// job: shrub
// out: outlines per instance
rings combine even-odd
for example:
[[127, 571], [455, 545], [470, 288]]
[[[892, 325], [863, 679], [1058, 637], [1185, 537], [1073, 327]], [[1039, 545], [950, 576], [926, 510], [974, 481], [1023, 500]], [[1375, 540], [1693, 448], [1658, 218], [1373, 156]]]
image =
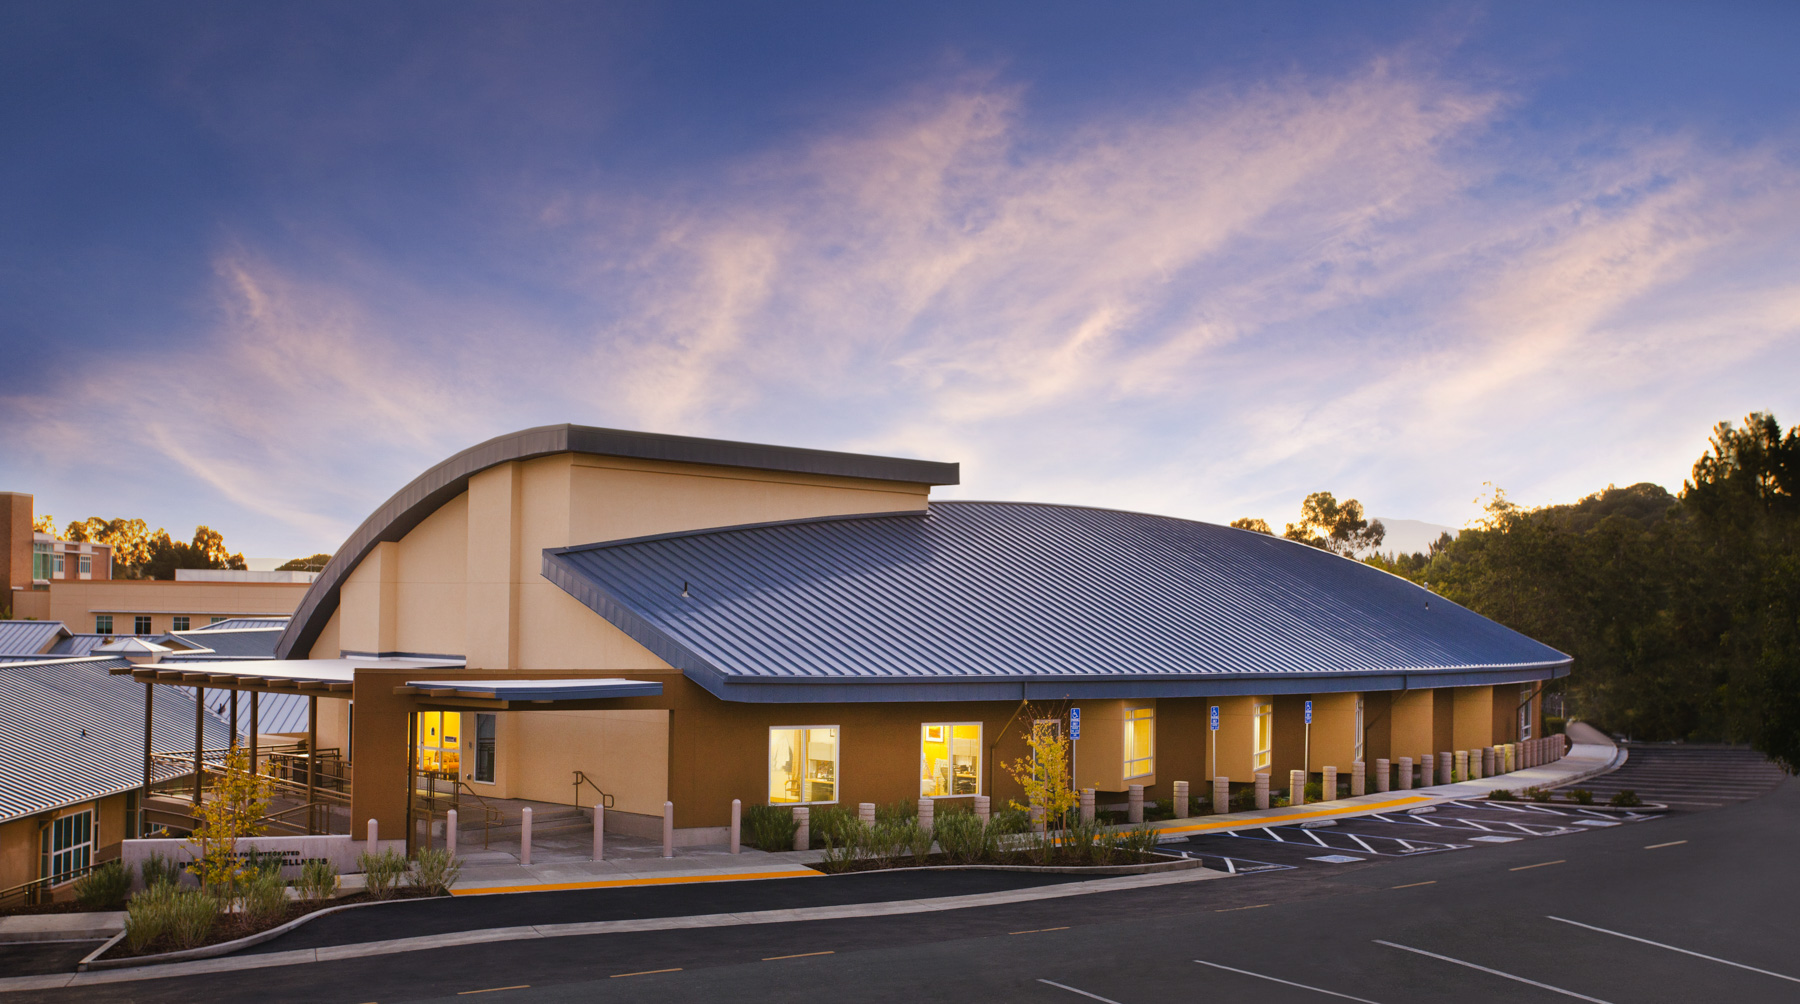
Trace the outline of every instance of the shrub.
[[765, 804], [754, 804], [747, 807], [742, 818], [743, 839], [756, 848], [772, 852], [792, 850], [797, 825], [790, 811]]
[[1140, 826], [1119, 835], [1120, 847], [1124, 852], [1142, 857], [1150, 855], [1158, 845], [1161, 831], [1149, 826]]
[[130, 878], [121, 861], [113, 860], [99, 866], [75, 882], [74, 890], [77, 902], [82, 908], [90, 910], [117, 910], [123, 907], [129, 894]]
[[139, 868], [145, 889], [160, 885], [177, 886], [182, 872], [181, 867], [162, 855], [151, 854], [142, 861]]
[[260, 871], [244, 885], [241, 896], [244, 914], [251, 924], [258, 928], [269, 926], [285, 917], [287, 906], [286, 884], [277, 871]]
[[930, 853], [935, 840], [935, 833], [920, 826], [916, 820], [907, 824], [903, 835], [907, 849], [916, 862], [922, 862]]
[[904, 800], [878, 805], [876, 809], [876, 824], [900, 822], [917, 818], [917, 806], [915, 802]]
[[409, 886], [422, 889], [434, 895], [447, 895], [451, 887], [458, 879], [462, 865], [461, 861], [453, 856], [447, 849], [423, 848], [417, 852], [412, 870], [406, 874]]
[[854, 830], [863, 826], [856, 812], [845, 806], [822, 806], [811, 809], [809, 824], [809, 839], [811, 847], [844, 846], [854, 840]]
[[172, 922], [172, 901], [176, 893], [175, 885], [165, 880], [151, 884], [131, 898], [127, 906], [126, 940], [131, 952], [142, 953], [169, 932]]
[[1254, 786], [1244, 786], [1231, 794], [1228, 803], [1228, 807], [1231, 812], [1240, 812], [1253, 810], [1255, 806], [1255, 793]]
[[208, 891], [195, 889], [191, 890], [175, 890], [171, 900], [169, 932], [178, 948], [184, 949], [196, 947], [204, 943], [217, 921], [220, 911], [220, 901]]
[[330, 898], [335, 894], [338, 884], [338, 872], [334, 864], [326, 860], [310, 860], [303, 865], [302, 874], [298, 885], [303, 898], [312, 901], [320, 901]]
[[1323, 790], [1322, 781], [1313, 781], [1305, 784], [1303, 789], [1306, 801], [1310, 804], [1323, 801]]
[[972, 812], [959, 812], [946, 815], [936, 822], [935, 835], [940, 848], [952, 862], [962, 864], [975, 863], [987, 856], [993, 848], [994, 836], [990, 832], [992, 826], [984, 822]]
[[1030, 820], [1028, 810], [1007, 808], [993, 813], [989, 825], [990, 831], [996, 836], [1001, 836], [1024, 833], [1030, 829]]
[[365, 889], [372, 899], [383, 900], [391, 897], [401, 876], [407, 871], [408, 861], [394, 850], [390, 849], [372, 855], [366, 851], [358, 855], [357, 863], [365, 875]]
[[1635, 807], [1643, 804], [1641, 799], [1636, 794], [1634, 790], [1624, 789], [1615, 794], [1609, 801], [1609, 805], [1616, 807]]
[[1534, 802], [1547, 803], [1551, 801], [1553, 797], [1553, 793], [1549, 790], [1534, 786], [1526, 790], [1524, 794]]
[[1519, 800], [1513, 793], [1506, 789], [1494, 789], [1488, 794], [1487, 799], [1491, 801], [1510, 802]]
[[285, 864], [284, 856], [279, 851], [264, 851], [253, 848], [246, 853], [245, 862], [247, 877], [270, 875], [278, 875]]
[[1591, 791], [1583, 789], [1573, 789], [1568, 794], [1572, 800], [1581, 805], [1592, 805], [1594, 801], [1594, 797]]

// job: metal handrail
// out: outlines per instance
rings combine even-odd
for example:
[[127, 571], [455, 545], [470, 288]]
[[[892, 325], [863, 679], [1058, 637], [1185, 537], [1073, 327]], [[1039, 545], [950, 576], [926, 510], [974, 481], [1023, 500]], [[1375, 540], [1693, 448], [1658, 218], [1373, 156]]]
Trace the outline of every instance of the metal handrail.
[[600, 806], [607, 809], [613, 808], [614, 802], [614, 796], [601, 790], [582, 770], [574, 770], [574, 806], [580, 808], [579, 796], [580, 786], [584, 783], [594, 790], [601, 798]]
[[[282, 818], [291, 814], [304, 811], [308, 813], [306, 825], [309, 834], [318, 829], [322, 829], [329, 832], [331, 815], [330, 810], [333, 806], [347, 804], [342, 802], [320, 801], [304, 803], [264, 815], [257, 820], [258, 824], [274, 823], [284, 826], [298, 826]], [[316, 826], [317, 809], [324, 808], [327, 822], [324, 827]]]
[[[504, 823], [504, 814], [498, 809], [490, 805], [464, 781], [450, 772], [425, 771], [420, 773], [426, 778], [433, 780], [449, 780], [454, 785], [449, 800], [453, 809], [460, 811], [462, 807], [462, 797], [464, 792], [477, 803], [483, 811], [483, 848], [488, 849], [492, 826]], [[437, 806], [439, 800], [435, 785], [424, 798], [420, 797], [416, 786], [413, 793], [413, 802], [416, 809], [423, 811], [428, 821], [435, 820], [439, 814]]]
[[42, 891], [73, 881], [110, 862], [91, 861], [86, 865], [68, 872], [35, 879], [10, 887], [0, 889], [0, 903], [4, 903], [17, 895], [24, 894], [27, 904], [34, 904], [40, 901], [38, 896]]

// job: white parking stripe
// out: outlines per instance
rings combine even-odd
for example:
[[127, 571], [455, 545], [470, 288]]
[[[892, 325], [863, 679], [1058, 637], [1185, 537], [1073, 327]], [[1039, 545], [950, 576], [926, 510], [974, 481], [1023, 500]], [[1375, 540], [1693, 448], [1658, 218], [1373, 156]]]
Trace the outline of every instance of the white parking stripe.
[[1039, 978], [1038, 982], [1071, 992], [1107, 1004], [1119, 1004], [1119, 1002], [1082, 990], [1045, 979]]
[[1569, 990], [1451, 957], [1375, 938], [1375, 943], [1448, 962], [1547, 990], [1567, 996], [1599, 1004], [1610, 1004], [1610, 1002]]
[[1800, 978], [1774, 972], [1727, 960], [1634, 936], [1559, 917], [1551, 916], [1549, 918], [1563, 923], [1684, 954], [1800, 984]]
[[1378, 1004], [1375, 1002], [1333, 991], [1294, 982], [1254, 972], [1238, 969], [1224, 965], [1196, 959], [1196, 963], [1223, 970], [1254, 977], [1343, 999], [1361, 1002], [1361, 1004]]

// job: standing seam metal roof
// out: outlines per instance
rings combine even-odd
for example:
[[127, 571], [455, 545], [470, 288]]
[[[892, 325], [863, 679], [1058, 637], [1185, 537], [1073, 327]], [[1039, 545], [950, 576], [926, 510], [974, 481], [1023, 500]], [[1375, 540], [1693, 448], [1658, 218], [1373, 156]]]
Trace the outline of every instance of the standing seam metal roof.
[[[1003, 681], [1114, 685], [1117, 696], [1217, 692], [1218, 680], [1287, 680], [1281, 689], [1388, 689], [1408, 686], [1410, 674], [1434, 675], [1438, 685], [1542, 678], [1567, 672], [1569, 657], [1394, 575], [1281, 538], [1169, 517], [1070, 506], [993, 502], [935, 502], [928, 513], [831, 518], [676, 534], [545, 551], [544, 575], [717, 694], [749, 700], [912, 699], [922, 692], [887, 690], [879, 697], [834, 685], [832, 697], [812, 697], [790, 684], [927, 683], [937, 686]], [[1319, 678], [1348, 676], [1358, 682], [1325, 687]]]
[[53, 642], [67, 638], [69, 633], [61, 621], [0, 620], [0, 655], [11, 656], [27, 656], [38, 655]]

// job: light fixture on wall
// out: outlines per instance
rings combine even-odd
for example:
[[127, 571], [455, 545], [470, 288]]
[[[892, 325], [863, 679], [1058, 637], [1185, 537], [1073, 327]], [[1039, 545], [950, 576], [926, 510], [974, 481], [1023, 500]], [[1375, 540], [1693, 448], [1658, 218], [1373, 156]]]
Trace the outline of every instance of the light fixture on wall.
[[689, 595], [688, 584], [685, 580], [682, 587], [681, 596], [688, 599]]

